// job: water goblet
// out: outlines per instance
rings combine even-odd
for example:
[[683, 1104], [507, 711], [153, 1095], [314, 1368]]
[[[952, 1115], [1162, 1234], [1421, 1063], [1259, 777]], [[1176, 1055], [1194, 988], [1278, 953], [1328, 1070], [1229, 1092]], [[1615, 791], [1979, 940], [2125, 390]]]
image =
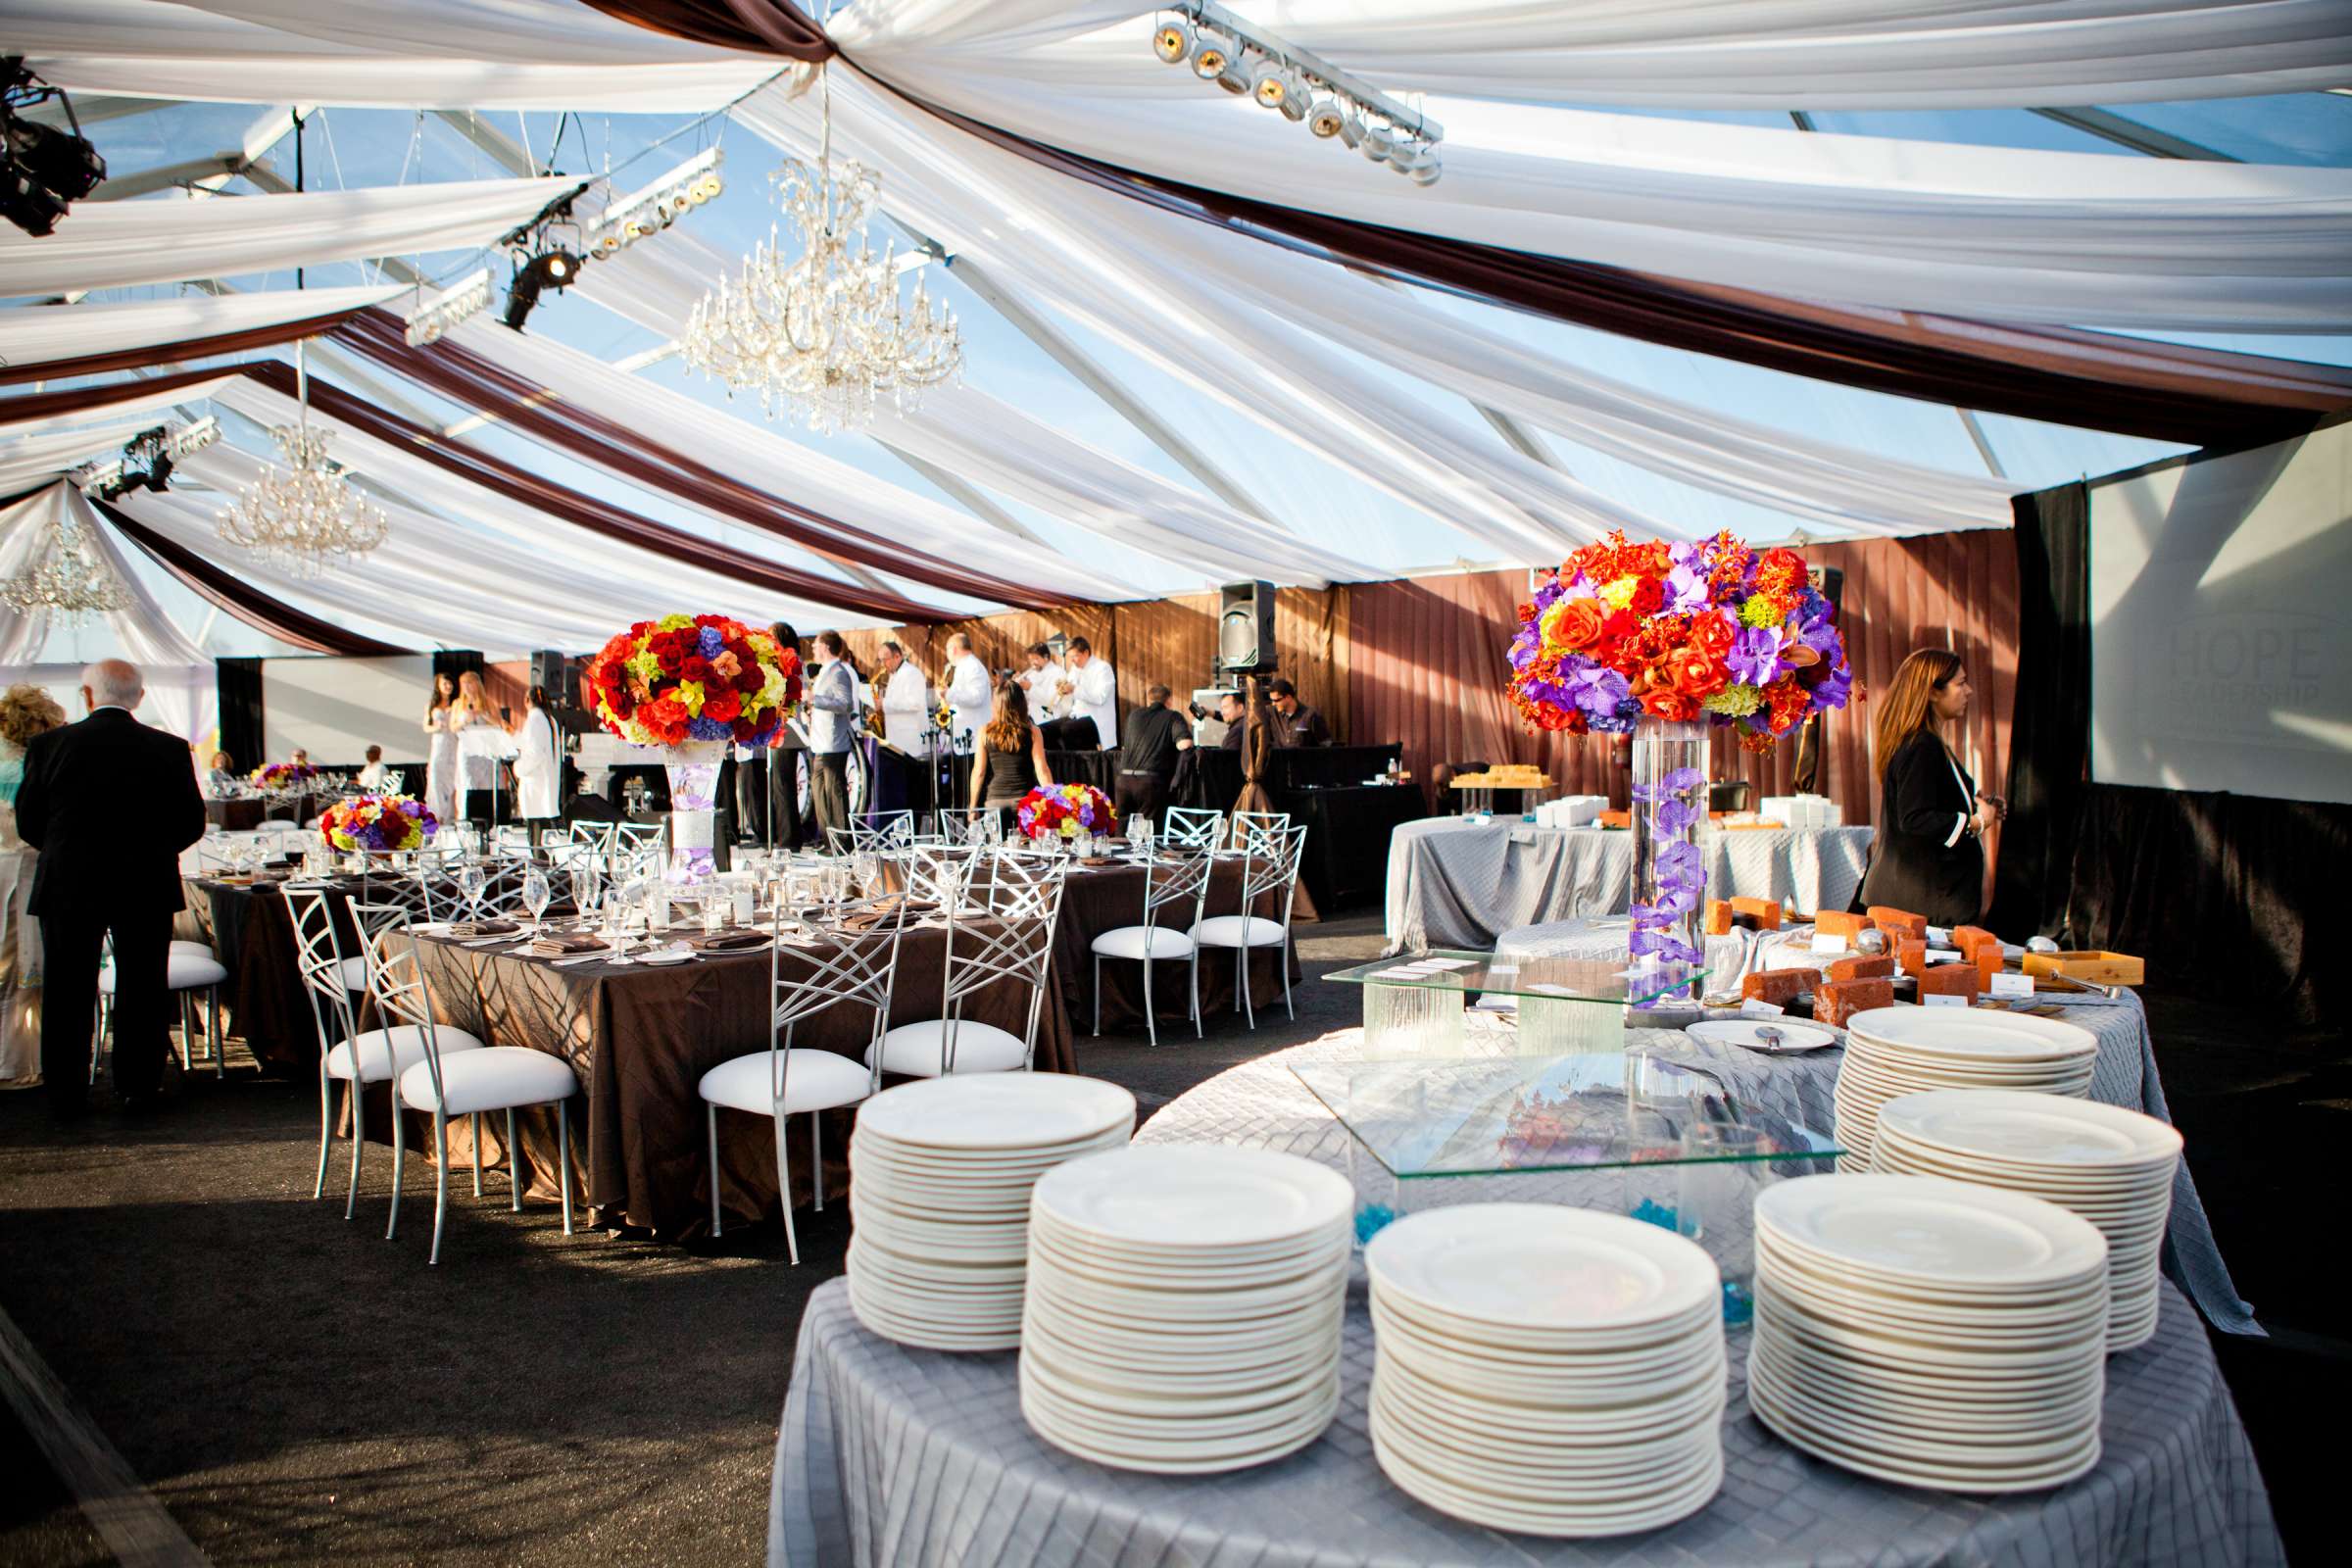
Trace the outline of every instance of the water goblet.
[[532, 913], [532, 931], [536, 935], [544, 926], [544, 912], [552, 899], [552, 891], [547, 874], [534, 864], [524, 875], [522, 883], [523, 902]]

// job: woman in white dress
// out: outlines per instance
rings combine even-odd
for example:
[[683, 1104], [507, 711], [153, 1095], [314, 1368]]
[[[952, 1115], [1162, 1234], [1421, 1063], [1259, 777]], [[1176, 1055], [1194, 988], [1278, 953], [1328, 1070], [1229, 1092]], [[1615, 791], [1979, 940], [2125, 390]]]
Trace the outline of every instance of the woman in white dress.
[[457, 697], [451, 710], [451, 724], [458, 738], [457, 802], [459, 812], [487, 829], [492, 824], [501, 760], [513, 756], [510, 728], [493, 712], [480, 672], [466, 669], [459, 676]]
[[18, 684], [0, 695], [0, 1089], [28, 1088], [40, 1083], [40, 1051], [42, 954], [38, 921], [24, 911], [37, 852], [17, 837], [14, 802], [23, 777], [23, 758], [29, 739], [66, 723], [65, 710], [39, 687]]
[[518, 745], [514, 765], [516, 784], [517, 815], [528, 822], [543, 822], [561, 817], [563, 808], [561, 796], [562, 757], [544, 687], [532, 686], [527, 697], [526, 711], [517, 734]]
[[425, 801], [427, 808], [438, 821], [447, 825], [455, 819], [459, 767], [457, 728], [455, 721], [456, 682], [444, 671], [434, 676], [435, 690], [422, 728], [430, 737]]

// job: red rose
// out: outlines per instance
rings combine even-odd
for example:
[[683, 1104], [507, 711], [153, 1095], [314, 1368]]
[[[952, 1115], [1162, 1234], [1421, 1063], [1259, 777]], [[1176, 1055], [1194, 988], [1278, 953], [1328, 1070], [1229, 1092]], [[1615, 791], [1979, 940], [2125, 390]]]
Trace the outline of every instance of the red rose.
[[714, 694], [707, 695], [701, 716], [716, 721], [732, 722], [741, 712], [741, 699], [733, 689], [722, 688]]
[[764, 672], [755, 666], [746, 666], [736, 677], [733, 683], [735, 691], [747, 695], [759, 693], [765, 684]]
[[1664, 599], [1662, 585], [1654, 578], [1646, 578], [1639, 583], [1629, 604], [1630, 611], [1637, 615], [1645, 616], [1656, 612], [1663, 607]]
[[732, 730], [734, 738], [739, 742], [750, 742], [757, 735], [760, 725], [748, 717], [739, 717], [733, 721]]
[[681, 680], [708, 684], [711, 680], [712, 672], [709, 662], [697, 655], [687, 657], [679, 662], [678, 675]]

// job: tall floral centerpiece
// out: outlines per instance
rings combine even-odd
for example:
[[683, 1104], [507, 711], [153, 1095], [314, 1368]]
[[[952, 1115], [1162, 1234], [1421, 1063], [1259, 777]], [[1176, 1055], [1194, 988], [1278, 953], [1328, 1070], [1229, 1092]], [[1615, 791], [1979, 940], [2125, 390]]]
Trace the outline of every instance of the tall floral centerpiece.
[[729, 744], [767, 745], [803, 700], [800, 658], [768, 632], [721, 615], [672, 615], [636, 623], [608, 642], [589, 664], [588, 678], [598, 718], [609, 732], [627, 742], [663, 750], [671, 800], [669, 883], [697, 885], [714, 876], [713, 838], [716, 778]]
[[1696, 833], [1706, 814], [1707, 746], [1710, 729], [1736, 730], [1743, 749], [1766, 751], [1815, 711], [1844, 707], [1853, 685], [1832, 606], [1810, 583], [1802, 558], [1785, 548], [1755, 552], [1727, 531], [1700, 542], [1629, 544], [1621, 532], [1577, 551], [1520, 612], [1520, 629], [1510, 648], [1512, 702], [1532, 728], [1572, 733], [1630, 732], [1634, 738], [1635, 870], [1630, 952], [1637, 966], [1700, 962], [1699, 920], [1706, 867]]

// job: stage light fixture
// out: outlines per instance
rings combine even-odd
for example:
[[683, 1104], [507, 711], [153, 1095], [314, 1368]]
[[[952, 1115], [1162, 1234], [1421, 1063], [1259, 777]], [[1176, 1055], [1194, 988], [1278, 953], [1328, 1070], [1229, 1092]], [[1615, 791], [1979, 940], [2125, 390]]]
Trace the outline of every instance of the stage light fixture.
[[485, 267], [428, 300], [407, 321], [406, 340], [410, 346], [425, 346], [437, 341], [465, 320], [488, 307], [490, 293], [490, 274]]
[[1435, 148], [1445, 132], [1442, 125], [1354, 77], [1207, 0], [1184, 0], [1166, 7], [1152, 31], [1153, 54], [1167, 64], [1188, 64], [1197, 76], [1238, 96], [1248, 92], [1259, 106], [1280, 112], [1288, 122], [1304, 124], [1317, 139], [1335, 139], [1425, 186], [1443, 172]]
[[[86, 196], [106, 177], [106, 164], [93, 145], [79, 134], [70, 98], [26, 72], [20, 57], [0, 58], [0, 217], [35, 237], [50, 235], [73, 202]], [[72, 131], [23, 119], [23, 112], [53, 97], [64, 105]]]
[[719, 169], [722, 151], [714, 146], [662, 176], [659, 180], [630, 195], [614, 197], [605, 208], [583, 242], [582, 254], [600, 260], [668, 226], [679, 218], [724, 191]]

